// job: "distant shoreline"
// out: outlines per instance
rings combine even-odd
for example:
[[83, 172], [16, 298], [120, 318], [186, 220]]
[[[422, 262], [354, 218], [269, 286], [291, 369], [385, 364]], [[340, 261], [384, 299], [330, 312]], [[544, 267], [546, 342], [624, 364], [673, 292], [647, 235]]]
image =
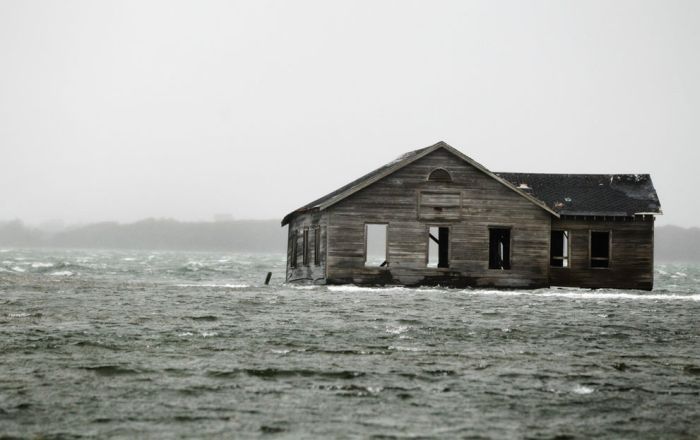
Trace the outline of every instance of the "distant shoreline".
[[67, 228], [52, 232], [29, 226], [18, 220], [7, 222], [0, 222], [0, 246], [42, 248], [106, 249], [123, 250], [203, 251], [233, 251], [263, 253], [286, 253], [287, 233], [278, 220], [236, 220], [216, 222], [184, 222], [168, 219], [146, 219], [132, 223], [103, 222]]
[[[216, 251], [285, 254], [288, 228], [280, 227], [280, 220], [234, 220], [214, 222], [185, 222], [169, 219], [146, 219], [131, 223], [103, 222], [79, 226], [69, 226], [56, 231], [48, 231], [27, 225], [18, 220], [0, 222], [0, 246], [16, 248], [139, 250], [168, 251]], [[700, 262], [700, 227], [686, 228], [670, 225], [655, 227], [655, 263], [669, 263]]]

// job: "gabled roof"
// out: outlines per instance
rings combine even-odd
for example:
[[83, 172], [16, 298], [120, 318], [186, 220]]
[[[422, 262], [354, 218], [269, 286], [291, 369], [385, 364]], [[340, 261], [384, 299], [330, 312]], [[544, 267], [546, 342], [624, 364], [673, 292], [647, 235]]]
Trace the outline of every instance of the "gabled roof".
[[645, 174], [564, 174], [514, 173], [497, 172], [496, 174], [524, 190], [529, 191], [534, 196], [562, 215], [613, 216], [632, 216], [636, 214], [662, 214], [660, 204], [650, 176]]
[[444, 142], [441, 141], [431, 146], [408, 152], [391, 162], [308, 204], [286, 215], [282, 221], [282, 226], [287, 225], [294, 214], [314, 209], [323, 210], [331, 206], [417, 160], [439, 149], [444, 149], [471, 165], [526, 199], [555, 216], [559, 218], [559, 214], [544, 203], [531, 195], [517, 188], [513, 184], [493, 173], [480, 164]]

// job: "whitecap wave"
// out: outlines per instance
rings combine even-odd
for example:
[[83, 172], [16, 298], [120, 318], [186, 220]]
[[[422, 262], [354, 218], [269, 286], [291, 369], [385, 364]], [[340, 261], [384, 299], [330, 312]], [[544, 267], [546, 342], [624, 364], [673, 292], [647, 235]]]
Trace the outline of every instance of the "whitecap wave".
[[35, 262], [31, 264], [32, 269], [33, 268], [47, 268], [52, 267], [55, 265], [53, 263], [41, 262]]
[[225, 284], [209, 283], [203, 283], [201, 284], [176, 284], [175, 287], [185, 287], [189, 288], [190, 287], [211, 288], [234, 289], [240, 289], [252, 287], [250, 285], [246, 284], [229, 283]]
[[385, 330], [387, 333], [394, 334], [398, 335], [405, 332], [409, 329], [409, 326], [401, 325], [397, 326], [386, 326], [386, 330]]
[[26, 270], [18, 266], [14, 266], [13, 268], [12, 266], [12, 270], [16, 272], [22, 273]]
[[382, 292], [399, 291], [407, 289], [401, 286], [387, 287], [365, 287], [354, 285], [332, 285], [327, 287], [329, 291], [336, 292]]
[[593, 388], [581, 385], [576, 385], [572, 390], [573, 393], [583, 395], [590, 394], [594, 392], [595, 391]]
[[465, 290], [461, 292], [471, 295], [519, 296], [548, 297], [553, 297], [575, 299], [607, 300], [614, 299], [639, 300], [681, 300], [700, 301], [700, 294], [683, 295], [673, 294], [636, 293], [580, 291], [548, 291], [544, 292], [540, 291], [535, 292], [531, 291], [512, 291], [490, 290]]
[[288, 287], [290, 287], [297, 290], [311, 290], [316, 289], [320, 286], [312, 285], [291, 285]]
[[417, 352], [424, 351], [424, 349], [416, 347], [398, 346], [389, 346], [388, 349], [391, 350], [401, 351], [410, 352]]
[[69, 271], [56, 271], [49, 274], [52, 276], [72, 276], [73, 274], [73, 272]]

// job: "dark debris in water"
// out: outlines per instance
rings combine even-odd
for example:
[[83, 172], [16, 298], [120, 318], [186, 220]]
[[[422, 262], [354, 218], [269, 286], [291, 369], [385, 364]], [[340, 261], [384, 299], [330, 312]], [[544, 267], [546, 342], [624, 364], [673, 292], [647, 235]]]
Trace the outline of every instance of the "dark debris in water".
[[683, 370], [686, 374], [694, 376], [700, 376], [700, 366], [694, 365], [687, 365], [683, 367]]
[[623, 362], [613, 363], [612, 366], [613, 368], [619, 371], [625, 371], [629, 369], [629, 366], [625, 363]]
[[206, 374], [210, 377], [226, 379], [236, 377], [243, 373], [247, 375], [264, 379], [270, 379], [296, 377], [314, 377], [332, 379], [351, 379], [363, 376], [366, 373], [353, 371], [323, 371], [303, 369], [287, 369], [265, 368], [262, 369], [251, 368], [247, 369], [238, 369], [226, 371], [211, 371]]
[[281, 426], [271, 425], [263, 425], [260, 427], [260, 431], [264, 434], [277, 434], [285, 432], [286, 430], [285, 428]]
[[189, 319], [197, 321], [217, 321], [219, 317], [212, 315], [205, 315], [201, 316], [192, 316], [188, 317]]
[[115, 365], [100, 365], [102, 366], [97, 366], [81, 367], [84, 369], [95, 373], [101, 376], [109, 376], [132, 375], [140, 374], [143, 372], [138, 370]]

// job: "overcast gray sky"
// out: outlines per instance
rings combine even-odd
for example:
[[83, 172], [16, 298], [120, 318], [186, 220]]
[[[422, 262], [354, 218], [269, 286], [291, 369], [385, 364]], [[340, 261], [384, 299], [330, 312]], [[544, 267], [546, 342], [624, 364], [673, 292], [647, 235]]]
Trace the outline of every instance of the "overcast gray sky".
[[132, 221], [146, 217], [171, 217], [184, 220], [207, 220], [217, 213], [229, 213], [238, 218], [277, 218], [410, 150], [444, 140], [494, 171], [597, 173], [651, 173], [665, 212], [658, 223], [700, 227], [700, 205], [697, 194], [700, 184], [700, 1], [337, 1], [1, 1], [0, 5], [0, 220], [17, 218], [36, 223], [57, 218], [73, 223], [106, 220]]

